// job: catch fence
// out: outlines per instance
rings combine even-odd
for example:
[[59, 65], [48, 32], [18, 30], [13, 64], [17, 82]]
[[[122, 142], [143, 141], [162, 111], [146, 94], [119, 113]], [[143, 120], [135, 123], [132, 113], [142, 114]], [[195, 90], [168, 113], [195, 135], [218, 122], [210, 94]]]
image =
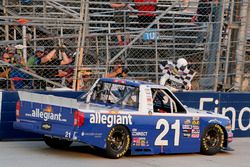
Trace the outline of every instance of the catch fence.
[[[189, 67], [197, 72], [192, 83], [194, 90], [248, 91], [250, 87], [249, 76], [249, 53], [247, 16], [249, 16], [249, 6], [247, 1], [223, 0], [208, 1], [204, 0], [189, 0], [180, 1], [162, 0], [132, 1], [118, 9], [113, 6], [113, 2], [109, 0], [77, 0], [73, 1], [55, 0], [31, 0], [25, 1], [3, 0], [0, 9], [1, 14], [0, 19], [0, 46], [3, 53], [7, 46], [12, 47], [22, 44], [21, 48], [17, 49], [12, 61], [8, 64], [1, 62], [2, 69], [12, 69], [7, 77], [1, 76], [1, 82], [5, 83], [5, 88], [10, 89], [12, 83], [16, 89], [44, 89], [48, 87], [65, 87], [76, 89], [88, 89], [98, 77], [102, 77], [114, 69], [117, 60], [121, 60], [127, 72], [127, 77], [132, 79], [152, 81], [158, 83], [163, 74], [159, 66], [169, 60], [175, 61], [179, 58], [185, 58], [189, 63]], [[52, 60], [46, 63], [35, 63], [28, 65], [29, 60], [42, 46], [46, 55], [55, 50]], [[64, 51], [70, 60], [65, 64]]]

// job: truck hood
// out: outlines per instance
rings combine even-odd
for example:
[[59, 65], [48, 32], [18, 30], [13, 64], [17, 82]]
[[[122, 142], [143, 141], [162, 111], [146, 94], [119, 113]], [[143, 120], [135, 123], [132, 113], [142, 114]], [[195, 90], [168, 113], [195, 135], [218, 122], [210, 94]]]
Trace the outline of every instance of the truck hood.
[[192, 114], [196, 114], [200, 116], [202, 115], [203, 116], [209, 116], [214, 117], [228, 119], [229, 121], [229, 118], [228, 117], [221, 114], [216, 113], [211, 111], [203, 110], [201, 110], [185, 106], [184, 105], [185, 109], [189, 112], [188, 113]]

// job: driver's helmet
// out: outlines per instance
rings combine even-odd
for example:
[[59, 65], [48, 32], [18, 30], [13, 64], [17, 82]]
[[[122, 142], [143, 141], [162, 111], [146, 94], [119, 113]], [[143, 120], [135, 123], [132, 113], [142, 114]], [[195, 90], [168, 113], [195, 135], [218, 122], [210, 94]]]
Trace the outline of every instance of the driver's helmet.
[[181, 70], [183, 70], [187, 67], [188, 63], [186, 60], [187, 59], [181, 58], [180, 57], [177, 61], [177, 68]]
[[103, 90], [104, 87], [104, 83], [103, 82], [99, 82], [99, 84], [98, 82], [95, 88], [95, 89], [98, 93], [99, 91]]

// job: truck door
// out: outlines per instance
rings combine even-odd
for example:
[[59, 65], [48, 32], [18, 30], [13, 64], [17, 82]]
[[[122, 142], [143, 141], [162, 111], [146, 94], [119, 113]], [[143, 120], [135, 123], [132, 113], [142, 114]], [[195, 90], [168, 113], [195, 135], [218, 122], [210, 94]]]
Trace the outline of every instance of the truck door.
[[168, 92], [163, 89], [152, 89], [153, 109], [153, 120], [152, 118], [154, 132], [153, 144], [159, 152], [166, 153], [178, 153], [195, 152], [199, 152], [200, 135], [199, 118], [188, 115], [185, 110], [181, 103], [178, 103], [172, 94]]

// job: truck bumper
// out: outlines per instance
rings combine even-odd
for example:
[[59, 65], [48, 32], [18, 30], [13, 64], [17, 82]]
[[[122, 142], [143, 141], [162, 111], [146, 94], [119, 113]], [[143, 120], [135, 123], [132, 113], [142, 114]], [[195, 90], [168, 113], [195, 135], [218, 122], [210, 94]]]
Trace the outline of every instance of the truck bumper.
[[13, 127], [16, 129], [23, 130], [31, 132], [36, 132], [37, 133], [35, 130], [35, 128], [33, 124], [24, 122], [13, 122]]
[[19, 121], [15, 121], [13, 124], [13, 128], [21, 130], [31, 132], [39, 134], [52, 136], [62, 138], [66, 138], [69, 140], [76, 140], [76, 132], [75, 132], [73, 127], [61, 125], [62, 124], [55, 124], [44, 122], [35, 121], [33, 122]]

